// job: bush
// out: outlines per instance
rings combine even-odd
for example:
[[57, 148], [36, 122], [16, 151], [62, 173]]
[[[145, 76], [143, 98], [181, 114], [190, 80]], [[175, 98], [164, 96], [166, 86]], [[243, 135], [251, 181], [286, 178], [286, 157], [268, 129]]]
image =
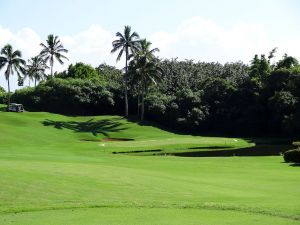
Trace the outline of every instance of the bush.
[[290, 150], [285, 152], [283, 157], [284, 157], [285, 162], [300, 163], [300, 150], [299, 148], [297, 149]]
[[56, 113], [73, 114], [110, 114], [114, 113], [114, 104], [113, 93], [110, 92], [102, 81], [96, 79], [92, 80], [74, 79], [70, 78], [66, 79], [55, 78], [39, 84], [36, 88], [24, 88], [16, 91], [12, 96], [12, 100], [22, 104], [27, 108], [31, 110], [47, 111]]
[[31, 87], [26, 87], [15, 91], [11, 97], [11, 102], [19, 103], [24, 105], [26, 110], [27, 109], [29, 108], [31, 109], [35, 109], [35, 107], [33, 107], [39, 103], [33, 99], [35, 98], [34, 94], [35, 88]]
[[4, 88], [0, 86], [0, 104], [5, 104], [7, 101], [7, 93], [6, 93]]

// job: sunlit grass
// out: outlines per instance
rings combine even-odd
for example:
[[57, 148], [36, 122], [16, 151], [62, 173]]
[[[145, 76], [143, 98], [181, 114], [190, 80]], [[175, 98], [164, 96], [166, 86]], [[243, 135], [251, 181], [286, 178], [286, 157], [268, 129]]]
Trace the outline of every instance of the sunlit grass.
[[[192, 147], [228, 147], [228, 151], [233, 148], [247, 147], [252, 145], [248, 140], [233, 138], [205, 137], [174, 134], [152, 126], [142, 126], [117, 116], [71, 117], [47, 113], [12, 113], [0, 112], [0, 224], [204, 224], [299, 224], [300, 206], [300, 169], [283, 163], [281, 156], [263, 157], [241, 157], [191, 158], [168, 156], [151, 156], [112, 154], [112, 152], [159, 149], [164, 152], [193, 151]], [[102, 142], [102, 138], [130, 138], [134, 141]]]

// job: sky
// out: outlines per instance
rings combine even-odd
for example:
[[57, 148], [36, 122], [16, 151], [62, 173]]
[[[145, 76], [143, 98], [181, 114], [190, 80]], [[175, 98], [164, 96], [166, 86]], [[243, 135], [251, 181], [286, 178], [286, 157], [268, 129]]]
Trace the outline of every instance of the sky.
[[[248, 64], [255, 54], [267, 54], [273, 47], [278, 47], [277, 60], [285, 53], [300, 59], [300, 1], [296, 0], [209, 0], [129, 0], [125, 1], [77, 0], [0, 0], [0, 48], [9, 43], [16, 49], [21, 50], [24, 59], [29, 59], [39, 53], [42, 48], [38, 45], [45, 41], [48, 34], [58, 35], [65, 48], [69, 50], [67, 56], [70, 60], [61, 65], [56, 61], [54, 69], [60, 71], [66, 69], [70, 63], [82, 62], [95, 66], [105, 63], [122, 68], [123, 62], [116, 63], [116, 55], [111, 54], [111, 43], [115, 38], [115, 33], [123, 30], [125, 25], [130, 25], [142, 38], [146, 38], [152, 42], [152, 47], [158, 47], [161, 51], [157, 54], [161, 58], [193, 59], [195, 61], [205, 61], [222, 63], [240, 61]], [[7, 83], [4, 77], [3, 68], [0, 72], [0, 86], [7, 88]], [[16, 75], [14, 75], [11, 82], [12, 90], [17, 89]], [[24, 85], [28, 85], [27, 80]]]

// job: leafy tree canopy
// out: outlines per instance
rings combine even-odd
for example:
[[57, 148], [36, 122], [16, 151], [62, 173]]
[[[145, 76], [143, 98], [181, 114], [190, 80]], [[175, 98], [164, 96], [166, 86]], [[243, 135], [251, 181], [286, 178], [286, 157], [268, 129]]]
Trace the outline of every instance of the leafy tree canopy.
[[94, 78], [99, 79], [100, 77], [100, 75], [98, 71], [90, 65], [79, 62], [74, 65], [72, 64], [69, 65], [68, 70], [63, 72], [56, 75], [57, 78], [67, 78], [84, 79], [89, 79]]

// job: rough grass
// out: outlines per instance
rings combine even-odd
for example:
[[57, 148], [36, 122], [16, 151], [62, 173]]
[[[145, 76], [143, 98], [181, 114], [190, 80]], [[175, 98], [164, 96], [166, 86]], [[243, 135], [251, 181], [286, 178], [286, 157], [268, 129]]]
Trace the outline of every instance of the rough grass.
[[[192, 150], [201, 147], [212, 150], [240, 148], [254, 146], [247, 140], [232, 138], [204, 137], [178, 135], [150, 126], [142, 126], [115, 116], [87, 117], [68, 117], [46, 113], [12, 113], [0, 112], [0, 224], [152, 224], [300, 224], [300, 174], [299, 167], [292, 167], [282, 162], [282, 157], [277, 156], [267, 157], [207, 157], [145, 156], [121, 154], [112, 154], [112, 152], [122, 152], [157, 149], [168, 152]], [[129, 138], [135, 141], [103, 142], [99, 140], [107, 138]]]

